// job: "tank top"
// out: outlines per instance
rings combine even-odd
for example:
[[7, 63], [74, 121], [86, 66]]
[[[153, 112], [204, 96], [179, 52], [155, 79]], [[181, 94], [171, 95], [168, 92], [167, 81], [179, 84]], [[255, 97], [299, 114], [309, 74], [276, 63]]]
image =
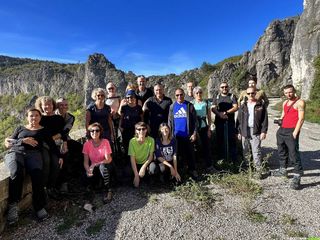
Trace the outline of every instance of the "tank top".
[[284, 111], [285, 113], [282, 122], [282, 128], [295, 128], [296, 125], [298, 121], [298, 110], [296, 109], [292, 106], [288, 105], [288, 101], [284, 106]]

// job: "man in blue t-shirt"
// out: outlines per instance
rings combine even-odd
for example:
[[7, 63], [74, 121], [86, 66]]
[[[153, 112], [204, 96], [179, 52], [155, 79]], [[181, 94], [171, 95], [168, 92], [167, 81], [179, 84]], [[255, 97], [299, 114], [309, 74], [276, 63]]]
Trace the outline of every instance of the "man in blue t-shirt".
[[184, 161], [186, 161], [188, 166], [188, 170], [192, 177], [196, 178], [198, 176], [195, 170], [195, 162], [194, 143], [196, 139], [196, 125], [197, 119], [195, 110], [193, 104], [185, 100], [184, 99], [185, 94], [183, 89], [177, 88], [175, 92], [175, 96], [176, 100], [170, 107], [169, 113], [169, 117], [168, 121], [174, 136], [175, 136], [177, 145], [177, 149], [178, 167], [181, 169], [183, 165]]

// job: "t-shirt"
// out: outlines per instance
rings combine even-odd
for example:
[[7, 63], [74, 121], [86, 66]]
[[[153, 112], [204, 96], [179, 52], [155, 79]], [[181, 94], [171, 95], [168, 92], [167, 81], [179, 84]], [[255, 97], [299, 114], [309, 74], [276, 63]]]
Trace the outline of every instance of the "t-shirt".
[[205, 101], [198, 102], [194, 100], [192, 102], [196, 111], [197, 116], [198, 118], [198, 122], [199, 128], [202, 128], [207, 126], [206, 120], [207, 114], [207, 102]]
[[[229, 93], [228, 94], [227, 96], [223, 96], [220, 94], [215, 98], [213, 98], [213, 105], [216, 105], [219, 112], [225, 112], [233, 107], [233, 104], [237, 104], [237, 99], [233, 94]], [[230, 113], [229, 115], [228, 113], [228, 121], [230, 122], [234, 122], [234, 113]], [[224, 120], [218, 117], [215, 118], [215, 123], [223, 123], [227, 120]]]
[[247, 104], [249, 117], [248, 118], [248, 127], [249, 127], [253, 128], [254, 126], [254, 108], [256, 104], [255, 102], [251, 103], [248, 102]]
[[153, 96], [148, 99], [145, 103], [146, 110], [148, 117], [147, 115], [146, 119], [150, 126], [151, 130], [151, 134], [153, 137], [158, 136], [158, 131], [160, 124], [164, 122], [168, 123], [168, 117], [170, 105], [172, 104], [172, 100], [168, 97], [164, 96], [163, 100], [159, 102], [158, 101], [155, 96]]
[[87, 109], [90, 113], [90, 120], [89, 124], [95, 123], [96, 122], [100, 123], [103, 128], [103, 138], [107, 138], [110, 139], [111, 135], [110, 131], [109, 126], [108, 120], [111, 113], [111, 110], [109, 106], [105, 104], [103, 108], [99, 110], [95, 104], [96, 103], [91, 103], [87, 108]]
[[184, 137], [188, 137], [188, 128], [187, 123], [188, 125], [187, 116], [187, 106], [186, 102], [181, 103], [175, 102], [173, 108], [174, 127], [174, 134], [175, 136]]
[[140, 92], [138, 89], [136, 92], [137, 100], [141, 100], [142, 104], [143, 105], [146, 100], [154, 95], [152, 90], [150, 88], [146, 88], [144, 92]]
[[165, 160], [169, 162], [173, 160], [173, 158], [176, 153], [176, 144], [174, 139], [172, 139], [168, 145], [163, 145], [160, 139], [157, 139], [156, 142], [156, 147], [155, 154], [157, 158], [161, 157], [165, 159]]
[[65, 121], [63, 117], [59, 115], [52, 115], [48, 116], [42, 116], [39, 124], [48, 130], [51, 136], [53, 136], [57, 134], [61, 134], [62, 136], [61, 138], [65, 141], [67, 140], [67, 136], [64, 132]]
[[129, 105], [125, 105], [121, 107], [121, 114], [123, 114], [123, 119], [121, 125], [122, 128], [127, 129], [134, 129], [135, 124], [141, 121], [142, 107], [139, 105], [133, 106], [135, 107], [130, 107]]
[[93, 144], [93, 140], [90, 140], [88, 141], [84, 144], [82, 153], [88, 155], [91, 162], [92, 163], [100, 163], [105, 160], [105, 156], [112, 153], [111, 147], [109, 141], [106, 139], [102, 139], [100, 145], [96, 147]]
[[142, 144], [139, 143], [137, 138], [135, 137], [130, 140], [129, 144], [128, 155], [131, 156], [135, 157], [136, 163], [139, 164], [144, 164], [147, 160], [150, 154], [153, 154], [155, 147], [155, 142], [153, 138], [148, 136]]

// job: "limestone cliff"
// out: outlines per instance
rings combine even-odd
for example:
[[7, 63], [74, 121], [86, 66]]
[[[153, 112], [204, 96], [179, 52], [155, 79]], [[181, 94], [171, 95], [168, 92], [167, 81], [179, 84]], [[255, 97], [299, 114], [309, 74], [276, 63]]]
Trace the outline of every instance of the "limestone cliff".
[[293, 83], [297, 88], [301, 90], [302, 98], [308, 99], [310, 94], [310, 90], [313, 85], [315, 69], [314, 68], [313, 62], [316, 56], [320, 55], [320, 0], [304, 0], [304, 10], [297, 25], [290, 58], [291, 58], [292, 78]]

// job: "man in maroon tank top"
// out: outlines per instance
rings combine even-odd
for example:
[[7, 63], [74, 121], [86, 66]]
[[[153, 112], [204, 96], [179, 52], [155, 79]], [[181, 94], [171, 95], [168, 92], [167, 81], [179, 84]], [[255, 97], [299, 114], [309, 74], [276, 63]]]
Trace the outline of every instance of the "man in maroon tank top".
[[282, 119], [282, 123], [280, 127], [277, 132], [277, 142], [279, 158], [280, 166], [279, 170], [273, 173], [274, 176], [287, 176], [287, 168], [289, 161], [294, 164], [294, 175], [292, 181], [290, 185], [291, 188], [297, 190], [300, 188], [300, 182], [303, 171], [299, 150], [299, 134], [304, 121], [305, 111], [305, 101], [296, 96], [296, 91], [293, 85], [287, 85], [283, 88], [284, 94], [287, 99], [283, 104], [281, 119]]

